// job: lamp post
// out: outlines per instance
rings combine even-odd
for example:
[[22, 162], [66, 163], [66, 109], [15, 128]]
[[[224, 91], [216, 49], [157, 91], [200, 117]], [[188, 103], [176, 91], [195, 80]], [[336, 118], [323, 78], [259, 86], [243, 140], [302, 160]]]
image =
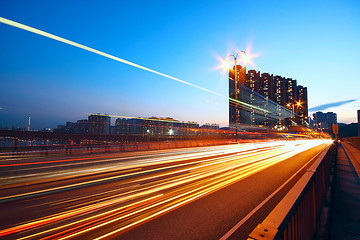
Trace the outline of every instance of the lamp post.
[[[299, 100], [300, 101], [296, 102], [297, 110], [298, 114], [300, 114], [300, 107], [303, 107], [301, 106], [302, 102]], [[299, 121], [302, 125], [303, 123], [303, 119], [302, 119], [304, 116], [303, 112], [300, 117], [299, 115]]]
[[288, 107], [292, 106], [292, 111], [293, 117], [295, 115], [294, 110], [295, 105], [299, 108], [300, 107], [301, 107], [302, 102], [298, 101], [300, 102], [296, 102], [296, 100], [294, 105], [294, 103], [288, 103], [287, 106]]
[[[233, 57], [234, 59], [234, 77], [235, 89], [234, 87], [235, 93], [235, 100], [237, 100], [238, 100], [238, 96], [237, 79], [237, 59], [239, 55], [239, 54], [244, 53], [245, 57], [246, 56], [246, 52], [241, 50], [235, 55], [232, 54], [228, 55], [225, 61], [226, 63], [230, 57]], [[236, 116], [238, 115], [237, 113], [238, 109], [238, 105], [237, 101], [235, 103], [235, 112]], [[237, 141], [237, 134], [238, 136], [237, 126], [235, 126], [235, 133], [236, 143]], [[237, 119], [237, 117], [235, 118]]]
[[228, 57], [233, 57], [234, 59], [234, 74], [235, 90], [235, 98], [237, 101], [237, 60], [238, 56], [240, 53], [244, 53], [246, 57], [246, 54], [247, 56], [246, 52], [241, 50], [242, 51], [240, 51], [235, 55], [232, 54], [228, 55], [225, 61], [226, 61], [230, 58]]
[[288, 103], [287, 105], [288, 107], [292, 106], [292, 117], [290, 118], [294, 118], [294, 104], [292, 103]]
[[[237, 76], [237, 59], [239, 55], [239, 54], [243, 53], [245, 56], [246, 57], [247, 57], [247, 53], [246, 52], [241, 50], [242, 51], [240, 51], [235, 55], [232, 54], [228, 55], [225, 61], [226, 63], [230, 57], [233, 57], [234, 59], [234, 75], [235, 91], [235, 99], [238, 100], [238, 94], [237, 79], [238, 81]], [[235, 102], [236, 112], [237, 110], [237, 106], [238, 106], [237, 102]], [[246, 58], [245, 61], [246, 63]]]

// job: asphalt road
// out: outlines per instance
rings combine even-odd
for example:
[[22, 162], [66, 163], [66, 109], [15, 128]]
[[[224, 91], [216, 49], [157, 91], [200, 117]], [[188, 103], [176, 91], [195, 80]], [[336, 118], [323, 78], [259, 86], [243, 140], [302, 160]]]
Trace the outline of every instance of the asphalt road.
[[[299, 140], [295, 141], [273, 141], [261, 143], [156, 151], [49, 158], [37, 158], [36, 156], [14, 157], [5, 156], [0, 159], [0, 239], [219, 239], [237, 223], [246, 217], [246, 220], [234, 235], [238, 239], [243, 239], [259, 223], [306, 169], [305, 165], [330, 143], [318, 140]], [[260, 210], [250, 214], [254, 209], [295, 173], [294, 179], [264, 204]]]

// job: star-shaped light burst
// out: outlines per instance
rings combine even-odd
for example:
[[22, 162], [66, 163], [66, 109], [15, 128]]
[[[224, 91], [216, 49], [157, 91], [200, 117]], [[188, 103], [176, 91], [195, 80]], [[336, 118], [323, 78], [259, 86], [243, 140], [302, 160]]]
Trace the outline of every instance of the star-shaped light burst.
[[216, 69], [222, 69], [226, 72], [227, 71], [233, 67], [235, 63], [234, 64], [235, 56], [237, 60], [237, 64], [239, 64], [245, 66], [250, 65], [254, 66], [255, 65], [252, 60], [254, 58], [258, 55], [254, 55], [247, 51], [246, 53], [242, 52], [239, 51], [237, 55], [235, 55], [231, 54], [227, 55], [226, 59], [223, 59], [219, 56], [217, 56], [217, 58], [220, 63], [221, 64], [217, 66]]

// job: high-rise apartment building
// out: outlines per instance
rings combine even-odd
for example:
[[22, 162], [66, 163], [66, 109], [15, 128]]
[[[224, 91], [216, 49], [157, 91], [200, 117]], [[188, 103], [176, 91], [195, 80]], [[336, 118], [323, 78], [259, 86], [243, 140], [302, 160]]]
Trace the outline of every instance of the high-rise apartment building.
[[317, 112], [313, 114], [314, 120], [314, 126], [317, 128], [321, 128], [329, 130], [331, 130], [333, 124], [337, 124], [337, 114], [332, 112], [322, 113], [324, 112]]
[[109, 134], [110, 132], [110, 117], [109, 115], [93, 114], [88, 116], [88, 133], [91, 134]]
[[149, 118], [129, 118], [131, 119], [120, 118], [116, 119], [115, 124], [115, 130], [114, 134], [127, 135], [155, 136], [180, 135], [196, 135], [199, 130], [199, 124], [192, 122], [181, 122], [170, 117], [164, 118], [151, 117]]
[[[245, 66], [237, 65], [236, 68], [236, 78], [237, 82], [243, 85], [246, 85], [245, 80], [246, 82], [246, 68]], [[235, 80], [235, 74], [234, 76], [235, 70], [235, 65], [229, 72], [229, 80]]]
[[260, 81], [260, 72], [254, 71], [256, 70], [249, 70], [246, 75], [245, 86], [251, 89], [251, 90], [259, 93], [260, 91], [259, 85]]
[[114, 134], [121, 134], [125, 135], [130, 134], [130, 127], [129, 120], [125, 118], [117, 118], [115, 121], [115, 130]]
[[89, 133], [88, 132], [88, 120], [86, 119], [82, 119], [84, 120], [77, 120], [77, 121], [74, 125], [74, 133], [83, 134]]
[[235, 71], [235, 65], [233, 69], [229, 71], [229, 121], [232, 123], [236, 124], [240, 124], [240, 111], [238, 107], [238, 103], [235, 101], [241, 101], [242, 96], [240, 94], [237, 83], [236, 85], [235, 82], [235, 73], [236, 75], [236, 81], [238, 84], [245, 85], [246, 73], [246, 67], [242, 67], [241, 65], [237, 65], [236, 68], [236, 74]]
[[297, 84], [296, 80], [295, 80], [291, 78], [286, 78], [285, 81], [285, 102], [286, 106], [289, 106], [291, 110], [291, 105], [296, 103], [297, 97]]
[[300, 105], [296, 107], [296, 111], [295, 111], [299, 116], [300, 120], [303, 121], [308, 122], [308, 104], [307, 87], [304, 87], [300, 85], [297, 88], [297, 95], [298, 101]]
[[285, 79], [282, 77], [277, 75], [277, 76], [274, 77], [274, 90], [275, 88], [274, 97], [274, 101], [278, 104], [282, 106], [286, 106], [285, 97], [286, 96], [285, 91]]
[[274, 80], [273, 75], [271, 75], [268, 73], [262, 73], [261, 76], [259, 83], [259, 93], [270, 100], [274, 101]]
[[[308, 125], [307, 87], [297, 86], [297, 80], [290, 78], [285, 78], [279, 75], [275, 76], [266, 73], [260, 74], [260, 72], [255, 70], [249, 70], [246, 74], [246, 68], [237, 64], [236, 73], [236, 85], [235, 82], [235, 72], [234, 67], [229, 73], [229, 119], [230, 125], [245, 124], [250, 124], [271, 125], [276, 118], [282, 125], [283, 120], [292, 118], [296, 122], [301, 124]], [[295, 104], [300, 101], [301, 105]], [[295, 122], [287, 121], [292, 124]], [[264, 109], [269, 109], [269, 111]]]
[[[229, 125], [236, 126], [242, 125], [243, 126], [258, 126], [262, 125], [267, 126], [272, 126], [284, 122], [284, 120], [291, 117], [291, 111], [271, 100], [274, 87], [273, 86], [273, 76], [268, 74], [264, 74], [264, 78], [260, 77], [260, 72], [253, 70], [249, 71], [246, 75], [246, 69], [239, 66], [237, 66], [237, 70], [238, 74], [235, 81], [233, 70], [229, 72]], [[268, 97], [263, 96], [259, 92], [265, 91]], [[266, 78], [266, 83], [262, 80]]]
[[66, 125], [58, 125], [58, 127], [54, 129], [54, 132], [65, 133], [85, 134], [89, 133], [88, 132], [88, 120], [86, 119], [82, 119], [84, 120], [77, 120], [77, 122], [67, 122]]

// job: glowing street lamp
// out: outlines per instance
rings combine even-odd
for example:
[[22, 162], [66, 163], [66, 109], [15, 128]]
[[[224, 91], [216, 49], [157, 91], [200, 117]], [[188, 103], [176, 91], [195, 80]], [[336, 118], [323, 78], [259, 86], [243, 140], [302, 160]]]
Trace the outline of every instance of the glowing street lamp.
[[[243, 60], [245, 64], [251, 60], [245, 51], [240, 51], [235, 55], [231, 54], [227, 56], [226, 60], [224, 62], [224, 67], [227, 67], [229, 70], [230, 72], [230, 65], [228, 61], [229, 58], [232, 57], [234, 58], [234, 76], [235, 90], [235, 99], [238, 100], [238, 96], [237, 81], [237, 59], [239, 55], [239, 54], [243, 53], [243, 55], [242, 60]], [[236, 142], [238, 141], [237, 138], [238, 132], [236, 126], [235, 130], [235, 134]], [[236, 113], [238, 108], [238, 104], [236, 101], [235, 103], [235, 107]]]
[[228, 61], [229, 58], [232, 57], [234, 58], [235, 70], [234, 68], [235, 73], [234, 76], [235, 84], [237, 81], [236, 77], [237, 69], [237, 59], [239, 55], [239, 54], [243, 53], [242, 59], [244, 63], [246, 63], [250, 61], [250, 57], [248, 55], [245, 51], [240, 51], [235, 55], [232, 54], [228, 55], [223, 64], [224, 64], [224, 67], [229, 68], [230, 68], [230, 65]]
[[301, 104], [303, 103], [300, 101], [299, 102], [295, 101], [295, 103], [289, 103], [285, 106], [290, 107], [291, 105], [292, 109], [292, 118], [296, 117], [295, 116], [295, 109], [294, 109], [296, 105], [298, 108], [302, 106]]
[[288, 103], [287, 106], [288, 107], [292, 106], [292, 118], [294, 118], [294, 104], [292, 103]]
[[[303, 106], [301, 105], [305, 102], [298, 101], [300, 102], [296, 102], [296, 107], [297, 105], [298, 109], [301, 107]], [[302, 116], [304, 119], [301, 120], [304, 121], [308, 124], [309, 124], [308, 119], [308, 118], [306, 115], [305, 117], [303, 113]]]
[[[228, 61], [229, 58], [232, 57], [234, 58], [234, 73], [235, 91], [235, 99], [238, 100], [238, 96], [237, 81], [237, 59], [239, 55], [239, 54], [243, 53], [243, 55], [242, 59], [244, 63], [246, 63], [250, 61], [250, 57], [248, 55], [245, 51], [240, 51], [235, 55], [231, 54], [227, 56], [226, 60], [224, 62], [224, 67], [226, 67], [230, 69], [230, 65]], [[236, 110], [237, 108], [237, 102], [236, 104]]]
[[303, 103], [300, 101], [298, 102], [296, 102], [297, 110], [298, 108], [298, 114], [299, 112], [299, 108], [303, 106], [301, 104]]

